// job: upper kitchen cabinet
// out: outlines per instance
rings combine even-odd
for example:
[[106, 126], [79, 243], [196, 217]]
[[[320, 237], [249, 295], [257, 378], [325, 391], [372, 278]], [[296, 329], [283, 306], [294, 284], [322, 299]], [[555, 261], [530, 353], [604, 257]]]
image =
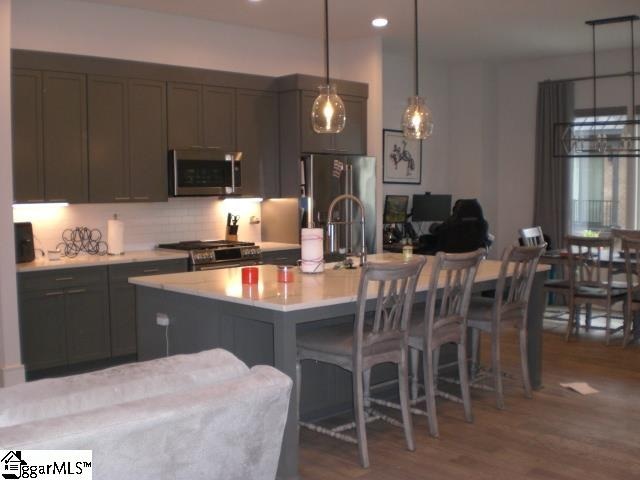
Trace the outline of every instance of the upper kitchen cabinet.
[[218, 148], [228, 151], [236, 151], [235, 120], [236, 116], [235, 107], [235, 89], [229, 88], [170, 82], [168, 86], [168, 144], [171, 149], [177, 148], [200, 147]]
[[279, 156], [278, 133], [278, 98], [276, 93], [250, 90], [238, 90], [237, 95], [237, 147], [242, 154], [242, 181], [243, 195], [254, 195], [268, 198], [279, 196]]
[[87, 113], [86, 76], [81, 74], [21, 69], [14, 69], [12, 76], [12, 113], [14, 152], [13, 156], [14, 170], [14, 201], [19, 202], [66, 202], [77, 203], [86, 202], [88, 198], [87, 179]]
[[166, 94], [164, 82], [89, 75], [88, 82], [89, 153], [89, 193], [91, 202], [163, 201], [167, 199]]
[[40, 71], [14, 69], [12, 73], [12, 112], [14, 200], [18, 202], [45, 202], [44, 185], [43, 145], [42, 128], [42, 75]]
[[44, 184], [45, 200], [55, 202], [84, 203], [88, 201], [87, 117], [86, 75], [73, 73], [51, 72], [43, 72], [43, 114], [44, 156]]
[[299, 196], [299, 168], [298, 163], [301, 155], [308, 153], [367, 155], [367, 108], [368, 86], [362, 83], [336, 80], [337, 90], [345, 105], [346, 119], [345, 129], [340, 134], [316, 134], [312, 128], [311, 113], [313, 103], [317, 95], [317, 86], [324, 83], [324, 79], [303, 75], [291, 75], [279, 78], [280, 130], [280, 179], [281, 197]]
[[167, 178], [167, 127], [166, 82], [146, 80], [128, 80], [129, 96], [128, 108], [129, 116], [128, 126], [129, 136], [129, 157], [130, 195], [134, 201], [166, 201], [168, 197]]

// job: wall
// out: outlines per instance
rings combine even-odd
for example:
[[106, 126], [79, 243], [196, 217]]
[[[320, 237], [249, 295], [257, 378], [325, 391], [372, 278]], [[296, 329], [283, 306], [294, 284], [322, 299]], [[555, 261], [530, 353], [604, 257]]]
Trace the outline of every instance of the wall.
[[7, 386], [24, 381], [24, 369], [21, 364], [16, 294], [16, 288], [14, 242], [11, 213], [12, 191], [11, 139], [10, 98], [10, 43], [11, 21], [11, 0], [0, 0], [0, 243], [3, 247], [0, 251], [0, 386]]
[[[450, 193], [450, 179], [454, 173], [449, 162], [449, 127], [450, 123], [449, 112], [449, 73], [447, 65], [429, 61], [424, 57], [420, 63], [420, 94], [425, 97], [434, 119], [434, 133], [430, 139], [423, 141], [422, 168], [422, 180], [420, 184], [383, 184], [383, 195], [394, 194], [404, 195], [423, 194], [426, 190], [435, 193]], [[413, 75], [413, 57], [410, 51], [400, 53], [385, 46], [384, 51], [383, 76], [384, 93], [383, 98], [383, 125], [385, 129], [401, 130], [401, 117], [407, 106], [407, 99], [414, 92]], [[376, 135], [381, 136], [383, 132], [379, 131]], [[426, 224], [423, 229], [426, 233]]]
[[176, 198], [166, 203], [75, 205], [53, 208], [46, 206], [35, 206], [27, 205], [14, 208], [14, 221], [29, 221], [33, 223], [36, 247], [43, 250], [54, 249], [60, 243], [63, 230], [81, 226], [100, 230], [105, 241], [107, 234], [107, 221], [116, 212], [125, 225], [125, 251], [141, 250], [153, 248], [160, 243], [167, 243], [185, 240], [218, 239], [224, 238], [227, 213], [239, 215], [239, 240], [256, 242], [260, 241], [260, 226], [249, 224], [250, 216], [260, 217], [260, 205], [257, 201], [235, 199], [217, 200], [206, 198]]

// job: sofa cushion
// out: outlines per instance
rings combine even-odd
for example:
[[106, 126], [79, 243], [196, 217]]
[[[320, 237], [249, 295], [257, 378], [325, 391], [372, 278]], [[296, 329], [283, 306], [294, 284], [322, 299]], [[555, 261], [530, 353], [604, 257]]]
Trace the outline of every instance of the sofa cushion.
[[132, 363], [94, 372], [66, 377], [42, 380], [0, 389], [0, 427], [13, 425], [36, 420], [62, 416], [112, 405], [180, 391], [197, 386], [207, 385], [244, 375], [248, 372], [248, 367], [231, 353], [220, 348], [189, 355], [178, 355], [144, 362]]
[[275, 478], [292, 383], [289, 378], [272, 367], [256, 366], [248, 374], [204, 386], [194, 386], [175, 393], [146, 398], [65, 416], [40, 420], [0, 429], [0, 449], [93, 449], [93, 476], [95, 480], [133, 478], [139, 480], [187, 478], [191, 479], [266, 480]]

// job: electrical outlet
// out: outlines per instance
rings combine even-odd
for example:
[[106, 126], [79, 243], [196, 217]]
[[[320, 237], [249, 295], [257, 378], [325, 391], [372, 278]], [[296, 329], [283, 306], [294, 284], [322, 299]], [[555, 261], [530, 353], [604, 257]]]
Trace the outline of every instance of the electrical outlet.
[[156, 321], [157, 325], [166, 327], [169, 326], [170, 322], [169, 316], [163, 313], [157, 313], [156, 317]]

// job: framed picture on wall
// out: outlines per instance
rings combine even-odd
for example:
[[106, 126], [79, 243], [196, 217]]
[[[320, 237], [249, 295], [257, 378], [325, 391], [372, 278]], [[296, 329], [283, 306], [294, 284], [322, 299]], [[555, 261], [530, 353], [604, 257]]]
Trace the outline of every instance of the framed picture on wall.
[[422, 164], [422, 143], [420, 140], [408, 139], [404, 137], [402, 131], [398, 130], [383, 129], [383, 183], [406, 184], [420, 184], [422, 180], [421, 176]]

